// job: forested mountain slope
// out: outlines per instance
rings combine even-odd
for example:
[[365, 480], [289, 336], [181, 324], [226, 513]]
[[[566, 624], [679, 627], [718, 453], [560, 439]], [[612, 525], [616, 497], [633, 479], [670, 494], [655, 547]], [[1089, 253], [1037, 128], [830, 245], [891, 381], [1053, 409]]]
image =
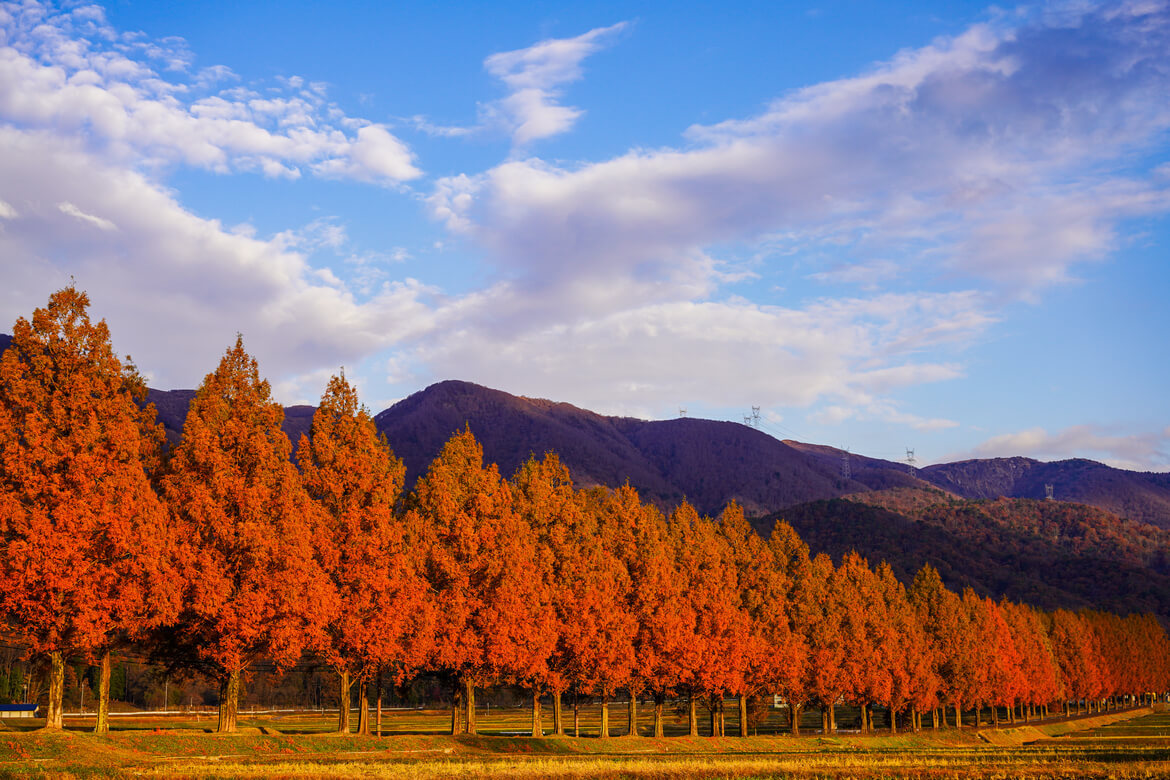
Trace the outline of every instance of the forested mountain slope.
[[1005, 596], [1046, 608], [1092, 606], [1118, 612], [1150, 611], [1170, 621], [1170, 532], [1147, 524], [1125, 520], [1093, 507], [1065, 502], [1022, 499], [965, 500], [937, 491], [894, 490], [819, 501], [791, 507], [754, 522], [757, 530], [766, 535], [778, 519], [789, 521], [814, 552], [826, 552], [836, 559], [854, 549], [873, 560], [887, 560], [901, 580], [908, 581], [925, 562], [937, 567], [946, 585], [956, 590], [970, 586], [982, 595]]

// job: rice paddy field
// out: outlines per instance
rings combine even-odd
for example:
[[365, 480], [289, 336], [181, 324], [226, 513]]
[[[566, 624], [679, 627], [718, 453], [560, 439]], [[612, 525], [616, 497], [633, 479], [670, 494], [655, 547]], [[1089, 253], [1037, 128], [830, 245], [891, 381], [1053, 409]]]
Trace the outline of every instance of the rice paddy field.
[[[516, 734], [530, 729], [529, 713], [519, 709], [480, 711], [481, 735], [453, 737], [438, 733], [449, 721], [449, 713], [440, 710], [394, 711], [385, 718], [388, 736], [370, 738], [330, 733], [336, 716], [323, 713], [241, 713], [241, 734], [221, 736], [210, 733], [215, 724], [214, 715], [136, 715], [114, 719], [110, 736], [99, 738], [87, 733], [91, 719], [68, 718], [64, 734], [41, 731], [39, 721], [6, 721], [0, 736], [0, 777], [39, 777], [374, 778], [880, 778], [1137, 778], [1170, 777], [1170, 714], [1146, 709], [1088, 717], [1068, 723], [1031, 724], [1001, 729], [926, 730], [917, 734], [762, 735], [747, 738], [629, 737], [597, 738], [598, 708], [583, 711], [584, 737], [533, 737]], [[614, 731], [625, 731], [624, 707], [613, 707]], [[672, 713], [668, 734], [683, 731], [681, 719]]]

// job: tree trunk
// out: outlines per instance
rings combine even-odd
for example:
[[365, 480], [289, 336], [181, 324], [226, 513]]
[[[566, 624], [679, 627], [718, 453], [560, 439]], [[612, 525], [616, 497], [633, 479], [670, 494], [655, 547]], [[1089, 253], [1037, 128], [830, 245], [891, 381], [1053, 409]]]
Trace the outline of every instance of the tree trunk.
[[464, 722], [462, 715], [462, 684], [457, 684], [453, 696], [452, 707], [451, 736], [461, 735]]
[[688, 698], [688, 714], [689, 736], [694, 737], [699, 736], [697, 706], [694, 694], [691, 694]]
[[962, 726], [961, 717], [961, 707], [960, 703], [956, 701], [954, 705], [955, 719], [955, 728], [961, 730]]
[[608, 739], [609, 735], [609, 720], [608, 699], [606, 694], [602, 692], [601, 699], [601, 722], [599, 730], [599, 738], [604, 739]]
[[829, 734], [829, 706], [822, 704], [821, 710], [822, 730], [821, 728], [822, 733], [826, 735]]
[[867, 704], [863, 703], [860, 706], [860, 720], [859, 733], [866, 733], [868, 729]]
[[993, 727], [999, 727], [999, 716], [998, 705], [993, 703], [991, 707], [992, 717], [992, 723]]
[[738, 698], [739, 710], [740, 736], [745, 738], [749, 736], [748, 712], [748, 696], [742, 693]]
[[891, 704], [889, 708], [889, 730], [891, 735], [896, 734], [897, 732], [897, 709], [895, 705]]
[[630, 693], [628, 708], [628, 727], [627, 736], [638, 737], [638, 723], [637, 700], [637, 695], [632, 690]]
[[664, 707], [664, 696], [661, 694], [655, 694], [654, 701], [654, 737], [659, 738], [664, 738], [664, 733], [663, 713]]
[[574, 737], [579, 739], [580, 735], [579, 706], [579, 696], [575, 690], [573, 700], [573, 707]]
[[98, 704], [94, 731], [95, 735], [107, 735], [109, 731], [109, 699], [111, 668], [111, 657], [110, 652], [107, 648], [102, 654], [99, 669]]
[[217, 733], [235, 733], [238, 729], [238, 706], [240, 682], [240, 670], [232, 670], [226, 678], [221, 678], [220, 686], [219, 717], [217, 727]]
[[46, 717], [46, 729], [63, 730], [64, 659], [60, 651], [50, 653], [49, 696]]
[[382, 737], [382, 722], [383, 694], [382, 673], [380, 669], [376, 675], [376, 684], [377, 688], [376, 695], [376, 721], [375, 730], [378, 737]]
[[829, 726], [831, 733], [835, 734], [837, 731], [837, 726], [835, 718], [835, 703], [830, 703], [828, 708], [829, 720]]
[[554, 734], [561, 737], [565, 736], [565, 731], [563, 715], [562, 693], [556, 690], [553, 694], [553, 707], [554, 729]]
[[368, 684], [364, 676], [358, 680], [359, 691], [358, 718], [358, 734], [364, 736], [370, 736], [369, 708], [368, 703]]
[[802, 706], [798, 703], [790, 703], [789, 708], [791, 721], [790, 726], [791, 734], [795, 737], [800, 737], [800, 721]]
[[477, 735], [477, 727], [475, 703], [475, 685], [472, 679], [469, 677], [465, 679], [465, 688], [466, 690], [465, 701], [467, 720], [466, 733], [470, 735]]
[[339, 710], [338, 723], [336, 732], [340, 734], [348, 734], [350, 731], [350, 723], [351, 711], [350, 706], [352, 685], [349, 672], [348, 670], [339, 670]]
[[542, 720], [540, 694], [539, 691], [533, 691], [531, 734], [532, 737], [544, 737]]

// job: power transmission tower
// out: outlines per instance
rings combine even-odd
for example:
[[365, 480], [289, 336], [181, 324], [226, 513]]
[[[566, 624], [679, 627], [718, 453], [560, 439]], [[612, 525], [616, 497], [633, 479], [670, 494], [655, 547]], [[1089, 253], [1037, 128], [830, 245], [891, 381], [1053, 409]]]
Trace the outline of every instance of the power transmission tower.
[[684, 419], [687, 415], [687, 409], [684, 407], [679, 407], [679, 417]]
[[841, 477], [846, 480], [851, 479], [851, 474], [850, 453], [848, 448], [845, 448], [842, 452]]
[[743, 417], [744, 424], [749, 427], [752, 426], [752, 418], [749, 414], [744, 414]]
[[906, 448], [906, 462], [908, 466], [908, 471], [912, 476], [916, 476], [917, 469], [916, 464], [915, 450], [911, 448]]
[[752, 406], [752, 413], [751, 418], [753, 427], [758, 429], [760, 426], [760, 411], [761, 407], [757, 406]]
[[1049, 501], [1054, 500], [1054, 485], [1046, 482], [1045, 487], [1045, 499]]

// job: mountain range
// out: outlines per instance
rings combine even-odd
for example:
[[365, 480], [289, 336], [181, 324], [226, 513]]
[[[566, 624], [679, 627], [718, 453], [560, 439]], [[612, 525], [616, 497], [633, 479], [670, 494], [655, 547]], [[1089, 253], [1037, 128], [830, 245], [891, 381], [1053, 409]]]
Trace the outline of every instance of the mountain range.
[[[912, 472], [906, 464], [852, 454], [828, 446], [778, 439], [746, 424], [689, 418], [655, 421], [601, 415], [565, 403], [522, 397], [461, 381], [443, 381], [425, 388], [375, 415], [375, 423], [407, 467], [407, 485], [412, 485], [454, 431], [469, 427], [484, 447], [485, 457], [509, 477], [529, 457], [555, 451], [580, 486], [632, 484], [645, 497], [667, 510], [686, 498], [702, 512], [713, 514], [735, 498], [750, 515], [763, 516], [799, 504], [877, 490], [936, 487], [962, 499], [1044, 498], [1049, 484], [1056, 499], [1090, 505], [1132, 520], [1170, 528], [1170, 473], [1134, 472], [1083, 459], [1044, 462], [1024, 457], [978, 459], [931, 465]], [[194, 390], [149, 390], [170, 441], [177, 441]], [[309, 430], [314, 407], [300, 405], [285, 408], [284, 430], [294, 444]], [[0, 333], [0, 352], [11, 338]]]
[[[1091, 606], [1119, 612], [1151, 611], [1170, 624], [1170, 474], [1133, 472], [1082, 459], [1047, 462], [1022, 457], [967, 460], [910, 470], [906, 464], [852, 454], [832, 447], [775, 438], [749, 425], [690, 418], [657, 421], [605, 416], [564, 403], [521, 397], [462, 381], [444, 381], [420, 391], [375, 415], [375, 423], [407, 467], [407, 486], [423, 473], [451, 434], [468, 426], [483, 446], [486, 459], [510, 477], [529, 457], [556, 451], [579, 487], [631, 483], [643, 497], [668, 511], [686, 498], [701, 512], [715, 515], [732, 499], [742, 504], [760, 533], [767, 535], [778, 520], [790, 522], [815, 553], [824, 552], [836, 558], [854, 548], [873, 560], [887, 560], [905, 583], [925, 561], [935, 566], [951, 589], [970, 587], [994, 598], [1003, 595], [1046, 608]], [[170, 443], [178, 442], [194, 390], [148, 391]], [[310, 429], [314, 406], [286, 406], [283, 427], [293, 444]], [[1049, 484], [1056, 500], [1044, 500]], [[10, 339], [0, 334], [0, 351]]]

